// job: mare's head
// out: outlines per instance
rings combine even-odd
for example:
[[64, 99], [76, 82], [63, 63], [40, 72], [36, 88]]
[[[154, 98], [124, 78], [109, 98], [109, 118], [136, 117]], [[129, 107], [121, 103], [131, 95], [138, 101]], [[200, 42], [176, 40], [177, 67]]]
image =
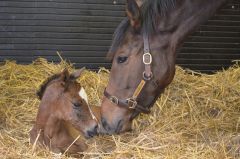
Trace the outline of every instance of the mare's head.
[[[169, 30], [164, 30], [165, 24], [160, 24], [160, 20], [164, 20], [168, 17], [169, 11], [175, 7], [175, 0], [146, 0], [140, 8], [134, 0], [127, 0], [126, 11], [127, 16], [116, 29], [112, 45], [108, 54], [112, 61], [112, 65], [109, 82], [105, 90], [101, 108], [102, 124], [105, 129], [109, 134], [122, 132], [131, 130], [132, 120], [141, 112], [147, 113], [149, 109], [154, 103], [160, 94], [168, 84], [172, 81], [175, 70], [175, 47], [172, 47], [170, 43], [171, 32], [175, 28], [166, 28]], [[162, 31], [159, 27], [163, 27]], [[149, 51], [151, 55], [148, 54]]]
[[37, 94], [41, 100], [39, 110], [38, 121], [43, 123], [47, 120], [64, 121], [71, 124], [87, 138], [94, 136], [97, 132], [98, 124], [88, 104], [88, 101], [86, 93], [82, 86], [75, 80], [80, 77], [81, 74], [84, 69], [77, 70], [77, 71], [71, 74], [66, 69], [59, 74], [54, 75], [44, 82], [41, 87]]

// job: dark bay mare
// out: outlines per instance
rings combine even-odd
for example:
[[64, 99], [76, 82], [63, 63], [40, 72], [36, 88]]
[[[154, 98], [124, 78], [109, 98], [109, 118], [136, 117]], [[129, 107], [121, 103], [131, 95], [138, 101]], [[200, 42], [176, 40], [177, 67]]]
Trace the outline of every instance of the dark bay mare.
[[105, 90], [101, 111], [101, 120], [103, 126], [109, 134], [122, 132], [130, 130], [132, 121], [140, 113], [149, 113], [150, 109], [163, 91], [165, 87], [169, 85], [173, 79], [175, 72], [176, 52], [189, 34], [193, 31], [201, 24], [208, 20], [227, 0], [144, 0], [141, 6], [134, 0], [127, 0], [126, 11], [127, 16], [119, 25], [115, 32], [114, 38], [108, 55], [112, 60], [112, 65], [109, 82]]
[[97, 107], [89, 107], [88, 102], [87, 96], [83, 88], [76, 80], [82, 73], [83, 69], [78, 70], [70, 75], [66, 68], [64, 71], [58, 74], [54, 75], [49, 78], [41, 85], [40, 89], [37, 94], [41, 100], [38, 111], [35, 124], [34, 125], [30, 132], [30, 142], [33, 144], [39, 143], [44, 146], [48, 147], [52, 151], [58, 153], [67, 151], [68, 154], [75, 154], [82, 151], [86, 150], [87, 146], [83, 141], [76, 139], [80, 133], [87, 138], [94, 136], [97, 132], [98, 126], [98, 122], [100, 114], [100, 108], [98, 111]]

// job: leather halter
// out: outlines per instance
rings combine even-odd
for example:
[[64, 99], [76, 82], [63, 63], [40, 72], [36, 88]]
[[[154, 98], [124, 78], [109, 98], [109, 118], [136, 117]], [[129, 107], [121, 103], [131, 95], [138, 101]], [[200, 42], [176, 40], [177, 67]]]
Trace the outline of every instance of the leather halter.
[[148, 113], [150, 112], [149, 108], [147, 108], [139, 104], [138, 104], [137, 100], [139, 95], [146, 84], [146, 82], [150, 81], [153, 77], [153, 74], [151, 68], [152, 60], [152, 56], [150, 52], [149, 39], [148, 34], [147, 32], [143, 32], [144, 51], [143, 57], [143, 61], [145, 68], [145, 69], [143, 72], [143, 78], [134, 92], [132, 97], [125, 99], [120, 99], [115, 96], [114, 96], [109, 93], [108, 93], [106, 89], [104, 91], [104, 96], [108, 99], [113, 103], [121, 107], [123, 107], [127, 108], [131, 110], [135, 110], [144, 113]]

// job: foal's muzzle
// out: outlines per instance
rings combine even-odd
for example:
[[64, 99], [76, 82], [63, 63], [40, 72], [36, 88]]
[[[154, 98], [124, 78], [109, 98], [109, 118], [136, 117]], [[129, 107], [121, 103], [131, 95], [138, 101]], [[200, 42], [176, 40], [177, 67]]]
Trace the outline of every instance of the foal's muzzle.
[[95, 123], [91, 124], [91, 126], [86, 130], [84, 135], [85, 135], [86, 138], [91, 138], [98, 134], [98, 123], [94, 122]]

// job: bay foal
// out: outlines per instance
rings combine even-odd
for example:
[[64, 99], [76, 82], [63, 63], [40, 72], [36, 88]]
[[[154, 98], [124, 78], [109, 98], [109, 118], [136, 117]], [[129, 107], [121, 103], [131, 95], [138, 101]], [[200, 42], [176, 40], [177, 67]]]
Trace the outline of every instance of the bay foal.
[[87, 149], [87, 145], [83, 142], [75, 139], [73, 134], [77, 132], [82, 134], [87, 138], [92, 137], [97, 134], [98, 124], [97, 120], [99, 110], [94, 106], [94, 111], [89, 107], [88, 103], [87, 96], [83, 88], [76, 80], [82, 73], [83, 69], [78, 70], [70, 75], [67, 69], [66, 69], [59, 74], [54, 75], [48, 79], [42, 84], [40, 89], [37, 94], [41, 100], [38, 111], [35, 124], [34, 125], [30, 132], [30, 141], [32, 144], [39, 143], [44, 146], [48, 147], [52, 151], [58, 153], [67, 151], [68, 153], [73, 154], [83, 151]]

